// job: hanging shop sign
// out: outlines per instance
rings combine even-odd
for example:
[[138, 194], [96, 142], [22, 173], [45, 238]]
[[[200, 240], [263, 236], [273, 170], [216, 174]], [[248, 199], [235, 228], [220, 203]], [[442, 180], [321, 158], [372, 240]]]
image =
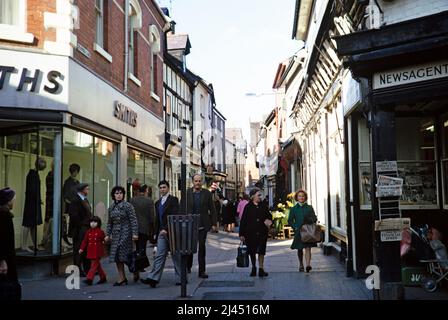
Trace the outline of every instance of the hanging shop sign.
[[348, 114], [358, 106], [361, 102], [361, 90], [360, 83], [353, 79], [350, 71], [345, 76], [343, 80], [342, 86], [341, 103], [342, 103], [344, 116]]
[[137, 113], [130, 108], [121, 103], [117, 101], [115, 102], [114, 115], [117, 119], [118, 119], [128, 124], [133, 127], [136, 127], [137, 123]]
[[448, 77], [448, 60], [434, 62], [390, 70], [374, 73], [373, 78], [373, 88], [374, 90], [407, 84], [437, 79]]

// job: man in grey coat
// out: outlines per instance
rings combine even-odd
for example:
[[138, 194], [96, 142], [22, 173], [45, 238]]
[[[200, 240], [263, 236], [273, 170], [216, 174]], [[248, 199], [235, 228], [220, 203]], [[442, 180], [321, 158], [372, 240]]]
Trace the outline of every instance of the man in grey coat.
[[[212, 228], [215, 233], [217, 230], [217, 216], [215, 206], [213, 201], [212, 194], [209, 190], [202, 188], [202, 177], [199, 173], [193, 176], [193, 187], [187, 190], [187, 212], [190, 214], [196, 214], [200, 215], [198, 240], [199, 244], [198, 256], [199, 272], [199, 277], [204, 278], [208, 278], [208, 276], [205, 272], [206, 264], [205, 258], [206, 254], [206, 239], [208, 231]], [[188, 270], [190, 273], [193, 261], [193, 255], [188, 256]]]
[[[153, 229], [155, 214], [154, 203], [152, 199], [148, 197], [148, 186], [146, 184], [139, 186], [139, 193], [129, 201], [133, 206], [135, 210], [136, 215], [138, 224], [138, 233], [139, 231], [138, 240], [136, 244], [137, 251], [146, 250], [147, 243], [149, 239], [152, 235], [150, 234]], [[134, 275], [134, 281], [138, 281], [139, 277], [139, 272], [137, 271]]]

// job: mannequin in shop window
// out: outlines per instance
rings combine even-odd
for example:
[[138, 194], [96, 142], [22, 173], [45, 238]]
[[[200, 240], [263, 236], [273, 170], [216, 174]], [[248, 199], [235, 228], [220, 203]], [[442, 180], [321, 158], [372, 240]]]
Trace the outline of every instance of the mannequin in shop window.
[[46, 161], [42, 158], [38, 158], [35, 163], [35, 169], [31, 169], [27, 175], [26, 180], [25, 200], [22, 225], [24, 227], [23, 232], [23, 236], [22, 249], [26, 251], [33, 252], [27, 245], [28, 237], [30, 234], [35, 249], [37, 249], [36, 244], [36, 227], [42, 224], [42, 209], [41, 207], [43, 203], [41, 199], [40, 180], [38, 171], [43, 171], [46, 167]]
[[67, 218], [69, 211], [70, 203], [77, 197], [77, 193], [76, 188], [80, 183], [77, 177], [81, 169], [79, 165], [74, 163], [69, 166], [70, 175], [64, 182], [63, 188], [64, 208], [63, 222], [62, 224], [63, 228], [62, 233], [62, 238], [68, 246], [72, 245], [68, 239], [68, 235], [72, 236], [72, 230], [69, 229], [67, 233]]

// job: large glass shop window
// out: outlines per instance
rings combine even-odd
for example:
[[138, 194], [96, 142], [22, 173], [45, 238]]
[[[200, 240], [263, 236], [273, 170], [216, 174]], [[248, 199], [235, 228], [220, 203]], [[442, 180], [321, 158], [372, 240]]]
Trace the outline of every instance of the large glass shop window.
[[62, 192], [64, 213], [63, 217], [62, 240], [62, 249], [67, 245], [67, 250], [70, 250], [71, 240], [68, 236], [68, 228], [69, 224], [68, 209], [73, 198], [77, 196], [76, 186], [81, 183], [88, 183], [90, 186], [90, 191], [87, 197], [94, 215], [100, 217], [103, 230], [106, 227], [108, 218], [107, 211], [111, 201], [110, 192], [117, 182], [117, 146], [115, 143], [81, 132], [68, 128], [64, 128], [63, 163], [62, 169], [63, 183]]
[[158, 190], [158, 186], [160, 171], [160, 162], [158, 158], [142, 152], [132, 149], [128, 149], [127, 174], [127, 194], [128, 200], [136, 195], [137, 187], [146, 184], [149, 188], [149, 195], [153, 200], [157, 199], [159, 194]]
[[[435, 149], [435, 128], [433, 119], [427, 118], [396, 118], [396, 136], [398, 173], [399, 177], [403, 178], [403, 192], [400, 202], [401, 207], [405, 209], [432, 208], [437, 208], [438, 200]], [[370, 197], [371, 183], [370, 154], [369, 133], [365, 121], [361, 120], [358, 127], [359, 139], [359, 157], [360, 199], [361, 209], [369, 209], [371, 204]]]
[[14, 226], [16, 250], [17, 255], [29, 256], [40, 255], [38, 256], [55, 255], [60, 254], [59, 235], [61, 204], [60, 190], [61, 184], [60, 168], [61, 160], [62, 133], [60, 128], [50, 127], [36, 127], [9, 134], [0, 135], [0, 179], [1, 187], [10, 187], [16, 191], [16, 200], [12, 211], [14, 216], [13, 220]]

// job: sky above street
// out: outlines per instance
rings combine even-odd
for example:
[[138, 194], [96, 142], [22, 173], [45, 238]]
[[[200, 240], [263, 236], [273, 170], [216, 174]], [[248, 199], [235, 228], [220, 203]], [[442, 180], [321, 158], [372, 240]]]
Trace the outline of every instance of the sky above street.
[[[171, 18], [176, 21], [176, 33], [188, 33], [192, 47], [190, 53], [187, 57], [187, 67], [207, 81], [213, 83], [218, 110], [227, 118], [226, 127], [242, 127], [245, 139], [249, 140], [249, 121], [259, 121], [273, 109], [275, 100], [272, 89], [272, 85], [278, 64], [294, 54], [300, 47], [297, 41], [291, 39], [295, 0], [158, 0], [159, 5], [170, 9]], [[246, 93], [260, 93], [265, 94], [258, 97], [248, 97]]]

